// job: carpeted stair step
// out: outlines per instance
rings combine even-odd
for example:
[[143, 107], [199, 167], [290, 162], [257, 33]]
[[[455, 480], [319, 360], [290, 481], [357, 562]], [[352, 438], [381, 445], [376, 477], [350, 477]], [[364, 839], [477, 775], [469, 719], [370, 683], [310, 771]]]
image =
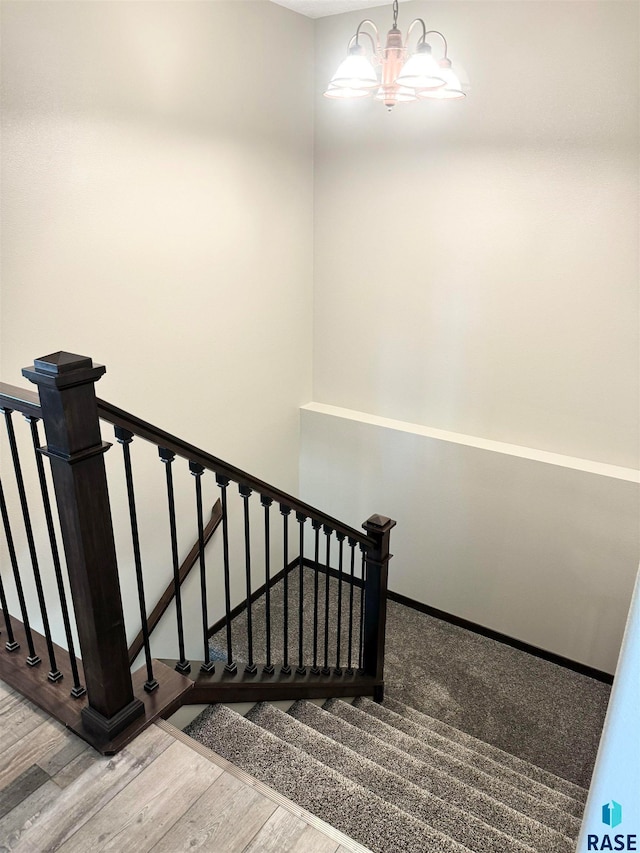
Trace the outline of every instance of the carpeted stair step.
[[478, 790], [454, 777], [433, 762], [425, 762], [382, 740], [364, 729], [356, 727], [342, 718], [307, 701], [298, 701], [290, 708], [289, 714], [299, 721], [354, 751], [391, 772], [399, 775], [424, 790], [430, 792], [444, 801], [470, 813], [503, 833], [541, 853], [575, 853], [575, 842], [570, 838], [494, 799], [490, 793]]
[[[438, 748], [429, 743], [407, 734], [361, 709], [339, 699], [331, 699], [323, 706], [331, 713], [395, 746], [416, 758], [436, 764], [452, 776], [480, 790], [491, 794], [493, 798], [570, 838], [577, 838], [580, 831], [580, 821], [572, 815], [504, 781], [493, 765], [487, 765], [488, 772], [457, 757], [454, 741], [446, 741], [444, 747]], [[451, 743], [451, 751], [447, 748]]]
[[206, 709], [185, 729], [186, 733], [287, 797], [377, 853], [471, 853], [471, 851], [357, 784], [225, 706], [213, 705]]
[[353, 702], [354, 706], [402, 732], [505, 782], [577, 818], [581, 817], [585, 806], [573, 798], [495, 760], [493, 756], [478, 751], [456, 739], [451, 738], [396, 712], [389, 707], [375, 702], [365, 697], [360, 697]]
[[355, 726], [376, 735], [382, 740], [397, 747], [406, 753], [425, 762], [439, 767], [446, 772], [471, 786], [490, 794], [493, 798], [570, 838], [577, 838], [581, 822], [573, 816], [503, 781], [499, 775], [492, 775], [457, 757], [405, 733], [372, 715], [343, 701], [331, 699], [323, 707]]
[[[583, 809], [589, 791], [574, 783], [561, 778], [548, 771], [481, 740], [442, 721], [434, 718], [392, 697], [384, 698], [384, 707], [420, 725], [492, 759], [497, 762], [552, 789], [559, 791], [579, 803]], [[582, 811], [574, 814], [581, 816]], [[354, 704], [359, 704], [358, 699]]]
[[394, 804], [404, 811], [477, 853], [535, 853], [532, 848], [486, 824], [468, 811], [446, 802], [433, 794], [319, 732], [267, 703], [255, 705], [247, 714], [248, 719], [294, 746], [385, 800]]

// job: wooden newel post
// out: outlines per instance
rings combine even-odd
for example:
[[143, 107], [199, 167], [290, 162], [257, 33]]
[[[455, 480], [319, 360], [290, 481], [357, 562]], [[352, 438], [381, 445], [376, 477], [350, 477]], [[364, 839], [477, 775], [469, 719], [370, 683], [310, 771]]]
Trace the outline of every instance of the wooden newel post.
[[387, 595], [388, 563], [392, 556], [389, 551], [390, 531], [397, 524], [394, 520], [374, 514], [361, 526], [375, 542], [375, 546], [365, 551], [364, 626], [363, 651], [363, 667], [365, 674], [373, 676], [381, 683], [376, 687], [374, 695], [375, 701], [382, 701], [384, 689], [383, 684]]
[[105, 366], [93, 364], [90, 358], [64, 352], [58, 352], [35, 360], [33, 367], [23, 369], [23, 375], [38, 386], [47, 442], [47, 446], [39, 450], [51, 460], [51, 467], [82, 656], [88, 702], [82, 713], [83, 723], [87, 729], [109, 740], [145, 711], [143, 703], [134, 697], [130, 672], [105, 467], [103, 455], [111, 446], [101, 440], [94, 383], [105, 373]]

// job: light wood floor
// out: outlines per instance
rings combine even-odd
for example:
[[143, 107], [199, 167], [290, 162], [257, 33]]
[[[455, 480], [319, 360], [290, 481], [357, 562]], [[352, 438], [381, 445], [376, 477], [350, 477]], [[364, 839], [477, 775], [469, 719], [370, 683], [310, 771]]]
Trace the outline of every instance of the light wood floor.
[[0, 681], [0, 852], [41, 853], [96, 853], [101, 850], [116, 853], [175, 853], [200, 850], [230, 853], [367, 853], [364, 848], [195, 742], [165, 721], [154, 724], [115, 757], [105, 758]]

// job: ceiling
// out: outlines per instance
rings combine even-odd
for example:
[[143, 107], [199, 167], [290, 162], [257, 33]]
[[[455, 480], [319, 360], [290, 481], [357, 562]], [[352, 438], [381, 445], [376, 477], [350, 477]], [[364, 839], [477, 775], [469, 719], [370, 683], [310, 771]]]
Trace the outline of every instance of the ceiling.
[[[271, 0], [276, 3], [311, 18], [317, 18], [357, 10], [370, 8], [376, 6], [392, 6], [391, 0]], [[401, 3], [407, 0], [400, 0]]]

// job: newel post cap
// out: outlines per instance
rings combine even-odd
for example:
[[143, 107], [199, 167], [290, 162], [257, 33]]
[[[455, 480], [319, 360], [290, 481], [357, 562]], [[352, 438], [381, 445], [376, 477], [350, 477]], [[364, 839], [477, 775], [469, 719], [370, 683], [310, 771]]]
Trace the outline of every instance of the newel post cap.
[[379, 534], [387, 532], [396, 526], [397, 522], [394, 520], [384, 516], [374, 514], [362, 524], [363, 529], [371, 534]]
[[22, 368], [22, 375], [37, 385], [44, 385], [61, 389], [68, 387], [97, 381], [106, 371], [106, 366], [98, 364], [94, 364], [92, 358], [63, 351], [59, 351], [34, 360], [34, 366]]

